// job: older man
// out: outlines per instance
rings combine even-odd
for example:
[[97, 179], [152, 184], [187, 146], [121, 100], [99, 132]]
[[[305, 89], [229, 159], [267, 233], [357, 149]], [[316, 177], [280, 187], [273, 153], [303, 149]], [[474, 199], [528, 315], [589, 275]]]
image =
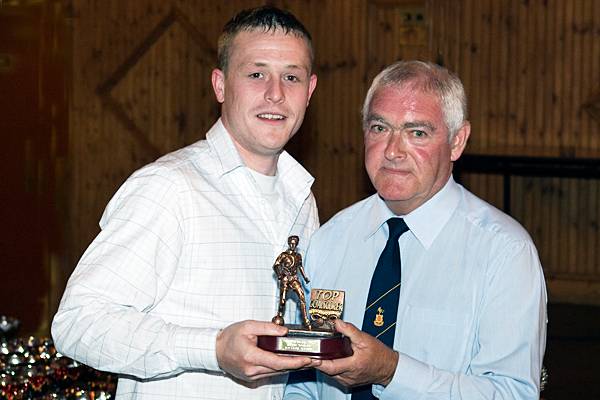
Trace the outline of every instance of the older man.
[[221, 116], [203, 140], [167, 155], [134, 173], [120, 188], [107, 207], [100, 223], [102, 230], [81, 259], [68, 283], [51, 331], [60, 352], [96, 368], [120, 374], [116, 399], [276, 399], [281, 397], [286, 377], [283, 372], [319, 363], [306, 357], [292, 358], [270, 353], [257, 348], [257, 335], [285, 335], [287, 328], [268, 323], [277, 307], [277, 283], [270, 268], [275, 258], [286, 246], [287, 237], [297, 235], [304, 244], [318, 225], [317, 208], [310, 188], [314, 179], [282, 149], [300, 126], [317, 80], [312, 71], [313, 54], [310, 34], [294, 16], [276, 8], [265, 7], [241, 12], [226, 25], [218, 43], [218, 68], [212, 72], [212, 83], [217, 100], [222, 104]]
[[352, 357], [322, 362], [316, 382], [293, 383], [286, 390], [286, 399], [466, 399], [539, 399], [541, 364], [545, 347], [546, 317], [546, 296], [544, 278], [536, 249], [528, 233], [513, 219], [475, 196], [452, 179], [452, 165], [463, 153], [471, 127], [465, 118], [467, 101], [460, 80], [438, 65], [414, 61], [392, 64], [377, 76], [367, 94], [363, 110], [366, 171], [378, 193], [355, 204], [337, 214], [313, 236], [306, 257], [306, 268], [313, 287], [346, 290], [345, 322], [336, 323], [337, 330], [351, 338], [354, 353]]

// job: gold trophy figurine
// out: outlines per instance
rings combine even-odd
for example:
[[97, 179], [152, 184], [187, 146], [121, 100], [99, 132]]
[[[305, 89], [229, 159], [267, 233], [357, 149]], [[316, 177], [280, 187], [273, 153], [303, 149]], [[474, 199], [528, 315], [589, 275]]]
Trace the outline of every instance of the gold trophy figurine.
[[302, 263], [302, 256], [295, 250], [299, 241], [298, 236], [290, 236], [288, 239], [288, 249], [281, 253], [275, 261], [273, 268], [278, 278], [280, 291], [279, 306], [277, 314], [271, 321], [278, 325], [284, 325], [284, 315], [288, 288], [290, 288], [298, 295], [299, 304], [302, 314], [304, 327], [310, 330], [312, 329], [306, 310], [306, 301], [303, 289], [298, 277], [298, 271], [306, 283], [310, 282], [304, 271]]
[[[307, 313], [306, 299], [298, 273], [302, 276], [305, 282], [310, 283], [302, 264], [302, 257], [296, 250], [299, 240], [299, 236], [288, 236], [288, 249], [279, 254], [274, 263], [273, 268], [277, 277], [280, 293], [277, 314], [272, 318], [272, 322], [278, 325], [284, 325], [289, 329], [286, 336], [274, 336], [262, 335], [257, 337], [257, 345], [262, 349], [277, 353], [289, 355], [306, 356], [321, 359], [331, 359], [345, 357], [352, 355], [352, 350], [350, 340], [334, 330], [334, 324], [336, 319], [341, 317], [344, 303], [344, 291], [320, 289], [313, 289], [310, 294], [311, 300], [310, 309]], [[298, 306], [302, 312], [303, 324], [285, 325], [284, 316], [287, 294], [290, 289], [297, 294], [299, 302]]]

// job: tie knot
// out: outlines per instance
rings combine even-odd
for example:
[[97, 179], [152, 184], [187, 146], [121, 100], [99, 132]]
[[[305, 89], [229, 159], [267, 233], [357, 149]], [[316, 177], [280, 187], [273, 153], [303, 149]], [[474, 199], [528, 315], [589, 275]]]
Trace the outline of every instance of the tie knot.
[[386, 221], [389, 227], [389, 235], [388, 240], [393, 240], [397, 241], [402, 234], [409, 230], [408, 226], [406, 224], [402, 218], [391, 218]]

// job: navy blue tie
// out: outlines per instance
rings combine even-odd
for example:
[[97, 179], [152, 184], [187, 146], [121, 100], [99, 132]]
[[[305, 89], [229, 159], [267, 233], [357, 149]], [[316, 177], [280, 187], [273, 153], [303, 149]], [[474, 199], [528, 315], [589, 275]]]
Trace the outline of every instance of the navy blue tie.
[[[372, 277], [361, 330], [377, 338], [389, 347], [393, 348], [401, 280], [401, 261], [398, 241], [401, 235], [409, 229], [402, 218], [392, 218], [387, 221], [389, 228], [388, 241], [380, 256], [375, 270]], [[352, 400], [367, 400], [376, 399], [371, 393], [371, 384], [353, 389]]]

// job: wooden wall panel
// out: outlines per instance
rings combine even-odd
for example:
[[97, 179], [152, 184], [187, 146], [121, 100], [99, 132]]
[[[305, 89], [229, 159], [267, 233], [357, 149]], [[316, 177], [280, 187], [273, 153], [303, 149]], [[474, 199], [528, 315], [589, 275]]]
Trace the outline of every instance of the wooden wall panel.
[[[600, 240], [598, 229], [598, 206], [597, 208], [599, 182], [580, 179], [538, 178], [517, 178], [514, 183], [513, 188], [520, 190], [519, 195], [515, 194], [512, 201], [515, 217], [520, 220], [530, 232], [538, 244], [540, 254], [544, 262], [547, 277], [551, 279], [568, 279], [598, 281], [598, 247]], [[522, 200], [532, 198], [530, 202]]]
[[[551, 2], [540, 0], [280, 0], [268, 2], [291, 10], [304, 22], [313, 35], [316, 52], [315, 68], [319, 81], [304, 124], [288, 148], [317, 179], [314, 188], [323, 222], [342, 208], [373, 192], [364, 172], [360, 111], [364, 95], [373, 76], [384, 66], [399, 59], [420, 58], [442, 63], [459, 74], [467, 91], [473, 133], [467, 151], [472, 153], [555, 154], [570, 157], [600, 150], [600, 117], [595, 120], [589, 110], [600, 107], [600, 3], [593, 0], [570, 0]], [[70, 105], [70, 151], [73, 179], [69, 198], [71, 219], [68, 223], [70, 263], [61, 272], [66, 278], [79, 256], [98, 230], [97, 223], [104, 206], [119, 185], [134, 170], [163, 153], [199, 139], [219, 115], [210, 84], [210, 72], [215, 63], [216, 40], [224, 22], [242, 8], [258, 5], [266, 1], [233, 0], [224, 2], [201, 0], [68, 0], [72, 30], [72, 89]], [[598, 183], [592, 180], [521, 178], [512, 180], [512, 214], [533, 233], [549, 277], [600, 277], [598, 218], [600, 200]], [[464, 174], [465, 185], [492, 203], [501, 206], [503, 195], [502, 177]], [[575, 217], [573, 209], [584, 214]]]
[[49, 319], [57, 300], [52, 287], [60, 286], [63, 279], [62, 274], [55, 274], [66, 261], [62, 257], [65, 245], [62, 221], [66, 220], [65, 182], [67, 173], [66, 160], [68, 153], [66, 80], [64, 66], [68, 57], [63, 46], [57, 44], [67, 41], [62, 4], [57, 0], [42, 2], [0, 2], [0, 133], [2, 140], [0, 151], [0, 220], [2, 228], [0, 232], [0, 314], [14, 317], [21, 321], [20, 333], [24, 336], [32, 334], [46, 334], [49, 327]]
[[[600, 124], [582, 107], [600, 93], [600, 31], [599, 16], [600, 2], [589, 0], [551, 2], [539, 0], [525, 2], [510, 0], [489, 1], [469, 0], [453, 1], [431, 0], [428, 5], [435, 10], [431, 12], [432, 46], [430, 58], [435, 60], [436, 56], [459, 75], [464, 83], [470, 99], [470, 114], [475, 134], [471, 139], [470, 150], [478, 152], [497, 151], [498, 147], [530, 147], [555, 150], [566, 156], [572, 156], [583, 150], [599, 150]], [[450, 32], [448, 27], [453, 19], [461, 27], [460, 38]], [[520, 149], [526, 153], [531, 150]]]
[[362, 166], [362, 134], [360, 116], [362, 97], [366, 89], [365, 65], [367, 61], [364, 56], [367, 38], [366, 34], [365, 17], [367, 10], [367, 2], [334, 0], [323, 2], [314, 1], [302, 2], [285, 2], [280, 5], [289, 7], [305, 24], [312, 33], [316, 55], [315, 71], [318, 76], [318, 83], [303, 125], [289, 147], [289, 151], [304, 164], [316, 179], [313, 189], [318, 199], [319, 212], [322, 219], [327, 219], [342, 208], [351, 204], [356, 199], [365, 197], [370, 188], [366, 175]]
[[429, 59], [429, 38], [427, 26], [427, 17], [425, 1], [417, 1], [373, 0], [368, 2], [366, 23], [368, 28], [368, 39], [366, 56], [368, 60], [368, 71], [369, 81], [385, 67], [394, 61], [405, 59]]
[[[432, 46], [430, 58], [441, 60], [461, 77], [467, 90], [472, 133], [467, 152], [478, 154], [491, 154], [574, 157], [595, 157], [600, 159], [600, 119], [595, 119], [590, 109], [600, 106], [600, 17], [600, 2], [589, 0], [550, 2], [539, 0], [525, 2], [516, 0], [484, 1], [475, 0], [447, 1], [433, 1], [427, 4], [433, 8], [431, 24]], [[518, 177], [512, 179], [511, 214], [528, 229], [538, 246], [551, 290], [551, 299], [600, 302], [600, 266], [598, 216], [600, 205], [598, 194], [599, 181], [591, 179], [573, 179]], [[473, 191], [497, 206], [502, 207], [502, 186], [497, 175], [464, 174], [463, 183]], [[448, 27], [452, 20], [462, 27], [456, 35]]]

